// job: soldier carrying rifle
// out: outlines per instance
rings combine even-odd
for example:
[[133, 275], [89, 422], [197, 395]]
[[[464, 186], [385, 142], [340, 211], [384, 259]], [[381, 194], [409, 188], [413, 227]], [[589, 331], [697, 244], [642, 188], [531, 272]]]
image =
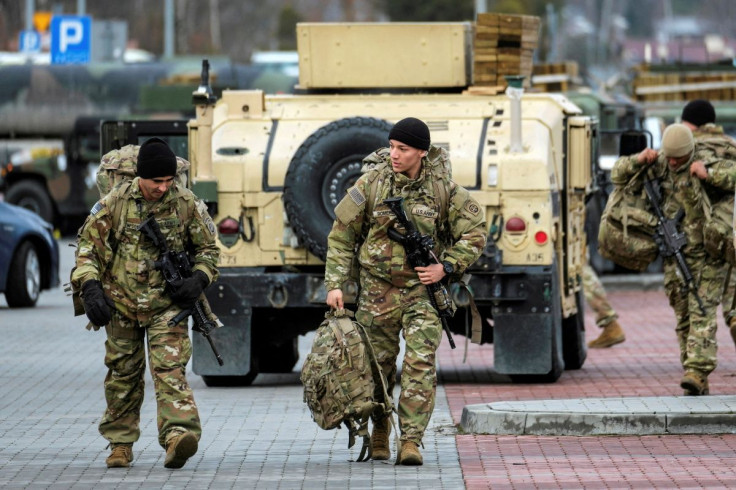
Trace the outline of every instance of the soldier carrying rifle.
[[[112, 450], [106, 461], [108, 467], [128, 467], [133, 459], [132, 445], [140, 436], [140, 411], [144, 396], [145, 346], [147, 342], [150, 367], [157, 399], [159, 443], [166, 451], [164, 467], [180, 468], [196, 453], [201, 433], [201, 425], [193, 394], [185, 376], [186, 366], [192, 353], [187, 319], [169, 325], [184, 310], [193, 310], [205, 287], [218, 277], [219, 250], [215, 242], [215, 228], [204, 204], [187, 189], [174, 183], [177, 166], [176, 156], [162, 139], [152, 138], [142, 144], [138, 155], [137, 178], [122, 182], [96, 204], [79, 232], [76, 266], [72, 274], [72, 285], [75, 291], [81, 291], [85, 312], [92, 325], [105, 328], [107, 334], [105, 363], [108, 368], [105, 384], [107, 408], [99, 425], [100, 434], [109, 441]], [[192, 260], [190, 276], [167, 286], [164, 271], [154, 265], [161, 258], [161, 250], [137, 228], [150, 216], [154, 218], [170, 250], [187, 251]]]
[[[392, 392], [396, 379], [396, 362], [399, 351], [399, 336], [403, 333], [406, 343], [398, 408], [401, 445], [396, 461], [403, 465], [421, 465], [423, 461], [419, 448], [434, 407], [436, 381], [435, 354], [443, 335], [440, 312], [446, 303], [442, 298], [431, 300], [429, 291], [441, 289], [428, 287], [452, 275], [459, 275], [479, 257], [485, 245], [486, 228], [483, 210], [465, 189], [451, 181], [447, 156], [443, 149], [430, 145], [430, 133], [426, 124], [415, 118], [406, 118], [396, 123], [389, 134], [390, 149], [380, 149], [365, 158], [366, 171], [335, 208], [336, 219], [329, 235], [325, 277], [328, 306], [343, 309], [343, 283], [349, 279], [354, 259], [359, 265], [360, 291], [355, 319], [365, 327], [382, 369], [387, 377], [388, 393]], [[388, 442], [390, 427], [386, 418], [374, 419], [372, 438], [372, 459], [385, 460], [390, 458]], [[431, 244], [435, 258], [426, 265], [415, 266], [409, 259], [410, 252], [404, 246], [412, 235], [424, 244]], [[386, 201], [391, 197], [404, 199], [398, 203], [413, 223], [415, 230], [406, 229]]]
[[705, 189], [719, 189], [723, 193], [733, 193], [734, 185], [732, 162], [719, 158], [711, 149], [695, 142], [691, 130], [683, 124], [674, 124], [667, 127], [663, 135], [660, 153], [648, 147], [636, 155], [619, 158], [612, 171], [612, 182], [617, 185], [625, 185], [641, 170], [648, 167], [643, 179], [650, 202], [660, 208], [657, 239], [664, 262], [664, 287], [676, 317], [676, 332], [680, 349], [680, 358], [684, 372], [680, 383], [685, 395], [709, 395], [708, 376], [716, 367], [716, 309], [721, 299], [727, 268], [724, 258], [707, 254], [703, 238], [703, 228], [707, 220], [704, 204]]

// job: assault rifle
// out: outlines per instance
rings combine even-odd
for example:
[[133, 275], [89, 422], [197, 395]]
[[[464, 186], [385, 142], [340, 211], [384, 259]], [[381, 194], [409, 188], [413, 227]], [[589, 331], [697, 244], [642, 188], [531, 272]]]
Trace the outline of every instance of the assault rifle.
[[682, 248], [687, 245], [687, 235], [677, 229], [684, 216], [684, 210], [680, 209], [674, 218], [670, 219], [666, 218], [660, 206], [661, 195], [658, 181], [645, 178], [644, 183], [646, 192], [658, 221], [654, 237], [663, 258], [675, 257], [677, 265], [685, 281], [686, 287], [694, 296], [702, 314], [706, 314], [702, 301], [697, 292], [697, 286], [682, 253]]
[[[154, 262], [154, 268], [162, 273], [168, 289], [175, 290], [180, 287], [185, 278], [191, 277], [192, 271], [188, 256], [185, 251], [175, 252], [170, 250], [166, 241], [154, 216], [150, 213], [148, 218], [136, 228], [143, 233], [161, 252], [158, 260]], [[193, 319], [193, 330], [200, 332], [208, 342], [220, 366], [224, 364], [223, 360], [217, 349], [210, 334], [216, 327], [215, 323], [209, 319], [210, 310], [208, 302], [198, 299], [192, 308], [183, 310], [168, 322], [169, 326], [174, 326], [191, 315]]]
[[[413, 267], [423, 267], [435, 263], [440, 263], [433, 251], [434, 245], [432, 237], [420, 233], [406, 214], [404, 210], [402, 197], [392, 197], [382, 201], [388, 205], [400, 224], [407, 230], [403, 235], [394, 228], [389, 228], [387, 232], [390, 239], [399, 242], [405, 249], [409, 263]], [[449, 343], [452, 349], [456, 347], [450, 331], [447, 319], [452, 317], [451, 302], [447, 291], [443, 284], [437, 282], [426, 286], [430, 302], [438, 314], [444, 330], [447, 335]]]

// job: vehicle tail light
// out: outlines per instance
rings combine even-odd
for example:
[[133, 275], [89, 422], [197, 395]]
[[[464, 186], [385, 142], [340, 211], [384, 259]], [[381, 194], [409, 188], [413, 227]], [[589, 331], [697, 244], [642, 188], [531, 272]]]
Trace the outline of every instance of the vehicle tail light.
[[539, 231], [535, 233], [534, 238], [536, 243], [540, 245], [542, 245], [546, 244], [549, 238], [548, 234], [544, 231]]
[[218, 225], [218, 232], [223, 235], [229, 235], [238, 234], [240, 229], [239, 222], [231, 217], [229, 217], [222, 220]]
[[518, 233], [526, 231], [526, 223], [521, 217], [516, 216], [507, 220], [505, 226], [505, 231], [512, 233]]

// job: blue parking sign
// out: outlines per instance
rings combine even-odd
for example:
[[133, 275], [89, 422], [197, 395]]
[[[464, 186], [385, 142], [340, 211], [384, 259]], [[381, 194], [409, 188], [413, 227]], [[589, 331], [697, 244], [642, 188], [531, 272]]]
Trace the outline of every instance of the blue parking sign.
[[91, 18], [88, 16], [80, 16], [63, 15], [52, 17], [50, 29], [51, 31], [51, 64], [82, 64], [89, 63], [91, 50]]
[[41, 47], [41, 37], [37, 30], [24, 30], [20, 32], [19, 45], [19, 51], [26, 53], [35, 53], [40, 51]]

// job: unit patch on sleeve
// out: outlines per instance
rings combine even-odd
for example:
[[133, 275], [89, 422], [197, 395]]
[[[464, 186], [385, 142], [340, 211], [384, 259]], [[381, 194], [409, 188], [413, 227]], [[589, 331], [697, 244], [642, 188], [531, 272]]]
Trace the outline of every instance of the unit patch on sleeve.
[[466, 210], [470, 213], [475, 216], [477, 216], [480, 211], [479, 205], [474, 202], [470, 201], [468, 201], [464, 206]]
[[361, 206], [366, 200], [364, 196], [362, 194], [357, 188], [358, 187], [353, 186], [348, 190], [348, 194], [353, 201], [356, 205]]

